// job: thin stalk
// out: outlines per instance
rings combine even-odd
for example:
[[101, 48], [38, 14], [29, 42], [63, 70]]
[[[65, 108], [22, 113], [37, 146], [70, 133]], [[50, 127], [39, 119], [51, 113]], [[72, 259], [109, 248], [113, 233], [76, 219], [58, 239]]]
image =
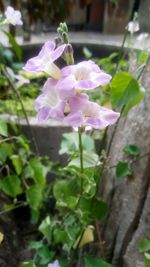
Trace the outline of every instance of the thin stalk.
[[11, 79], [6, 69], [4, 68], [2, 68], [2, 71], [5, 76], [7, 79], [9, 84], [16, 95], [21, 105], [21, 107], [25, 117], [25, 119], [29, 128], [30, 133], [32, 142], [34, 146], [36, 154], [39, 155], [39, 153], [37, 145], [34, 137], [33, 132], [30, 125], [28, 117], [26, 111], [24, 107], [24, 105], [21, 98], [19, 93]]
[[150, 55], [149, 55], [145, 65], [144, 66], [141, 71], [137, 78], [137, 80], [141, 80], [140, 79], [147, 65], [150, 60]]
[[83, 160], [83, 152], [82, 137], [82, 129], [80, 128], [78, 128], [78, 132], [79, 142], [79, 150], [80, 164], [81, 179], [81, 196], [83, 192], [83, 179], [82, 175], [84, 171]]
[[0, 139], [0, 144], [4, 142], [5, 142], [16, 139], [18, 138], [14, 136], [12, 137], [5, 138], [1, 140]]
[[4, 210], [0, 211], [0, 215], [10, 212], [13, 210], [17, 209], [17, 208], [21, 207], [25, 206], [24, 207], [28, 205], [25, 201], [24, 203], [21, 203], [15, 206], [8, 210]]
[[83, 152], [82, 137], [82, 130], [80, 127], [78, 130], [79, 144], [79, 149], [80, 163], [80, 168], [82, 174], [84, 172], [83, 159]]
[[118, 57], [118, 63], [117, 61], [116, 71], [114, 72], [117, 72], [119, 65], [119, 61], [121, 60], [123, 53], [123, 51], [126, 39], [128, 35], [128, 32], [126, 28], [124, 34], [124, 35], [121, 46]]

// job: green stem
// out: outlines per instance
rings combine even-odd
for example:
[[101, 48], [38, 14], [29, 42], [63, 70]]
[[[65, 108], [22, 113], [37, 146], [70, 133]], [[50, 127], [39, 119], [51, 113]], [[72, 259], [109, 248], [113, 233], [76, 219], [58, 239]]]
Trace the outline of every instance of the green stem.
[[82, 174], [84, 172], [83, 161], [83, 152], [82, 137], [82, 129], [80, 128], [78, 129], [79, 143], [79, 148], [80, 162], [80, 168]]
[[117, 61], [116, 72], [115, 70], [116, 74], [119, 66], [119, 63], [123, 55], [123, 52], [126, 39], [128, 35], [128, 31], [125, 29], [124, 35], [121, 46], [118, 57], [118, 63]]
[[83, 179], [82, 175], [84, 171], [83, 160], [83, 152], [82, 137], [82, 129], [80, 128], [78, 128], [78, 132], [79, 142], [79, 150], [80, 164], [81, 179], [81, 196], [83, 192]]

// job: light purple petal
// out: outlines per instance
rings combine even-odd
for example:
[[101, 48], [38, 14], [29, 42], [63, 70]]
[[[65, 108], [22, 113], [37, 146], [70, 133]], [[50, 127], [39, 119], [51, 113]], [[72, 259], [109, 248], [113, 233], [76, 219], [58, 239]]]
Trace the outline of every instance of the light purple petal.
[[71, 113], [64, 118], [64, 122], [67, 122], [70, 126], [75, 127], [79, 127], [83, 125], [83, 117], [81, 112], [77, 112], [75, 113]]
[[59, 93], [57, 87], [57, 81], [51, 78], [49, 78], [44, 85], [42, 92], [43, 93], [39, 96], [37, 98], [35, 101], [35, 108], [38, 113], [38, 117], [40, 121], [50, 119], [48, 118], [52, 118], [58, 120], [63, 119], [64, 117], [65, 102], [60, 98]]
[[96, 88], [97, 86], [98, 88], [99, 83], [91, 80], [79, 80], [81, 81], [77, 81], [74, 85], [76, 89], [83, 90], [91, 90]]
[[110, 75], [103, 72], [93, 61], [89, 60], [87, 61], [83, 61], [75, 65], [68, 66], [62, 69], [61, 73], [64, 78], [64, 79], [69, 80], [69, 77], [72, 77], [72, 81], [70, 82], [70, 86], [74, 87], [77, 90], [92, 90], [99, 86], [101, 86], [105, 85], [110, 81], [111, 77]]
[[47, 52], [47, 54], [51, 54], [54, 50], [56, 46], [55, 42], [53, 41], [49, 41], [45, 42], [45, 43], [42, 47], [40, 52], [39, 52], [38, 56], [42, 56], [41, 57], [45, 55]]
[[70, 66], [65, 66], [67, 67], [62, 68], [61, 73], [63, 77], [67, 76], [71, 74], [73, 74], [74, 66], [75, 65], [68, 65]]
[[66, 46], [66, 44], [62, 45], [61, 45], [55, 49], [51, 56], [53, 61], [54, 61], [60, 57], [64, 51], [64, 50]]
[[40, 109], [37, 115], [37, 118], [39, 122], [42, 122], [48, 119], [49, 118], [49, 114], [50, 110], [48, 107], [44, 107]]
[[95, 80], [97, 80], [95, 81], [99, 83], [99, 86], [103, 86], [109, 83], [112, 78], [110, 75], [103, 72], [99, 73], [99, 74]]
[[55, 262], [49, 263], [47, 267], [61, 267], [58, 260], [53, 261]]
[[37, 56], [32, 58], [28, 60], [23, 69], [26, 71], [33, 72], [33, 73], [38, 72], [47, 72], [47, 69], [50, 69], [52, 63], [62, 54], [65, 47], [65, 45], [63, 45], [55, 49], [56, 45], [55, 42], [51, 41], [48, 41], [43, 45], [41, 50]]
[[58, 82], [57, 86], [59, 91], [59, 93], [61, 97], [61, 98], [65, 99], [70, 97], [75, 96], [76, 92], [74, 87], [75, 81], [74, 76], [72, 75], [69, 76], [64, 78], [61, 78]]
[[108, 126], [108, 122], [98, 118], [90, 118], [86, 120], [85, 119], [85, 124], [86, 126], [90, 126], [95, 129], [103, 129], [107, 127]]

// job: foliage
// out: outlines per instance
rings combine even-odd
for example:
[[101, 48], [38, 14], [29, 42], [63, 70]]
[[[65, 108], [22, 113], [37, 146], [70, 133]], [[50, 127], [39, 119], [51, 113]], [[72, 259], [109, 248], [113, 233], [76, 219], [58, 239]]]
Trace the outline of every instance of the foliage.
[[149, 267], [150, 265], [150, 240], [148, 239], [144, 239], [140, 241], [139, 244], [139, 252], [144, 253], [144, 262], [146, 267]]
[[[103, 136], [99, 154], [96, 153], [95, 144], [93, 136], [84, 132], [84, 127], [79, 127], [78, 132], [65, 133], [63, 136], [59, 154], [67, 154], [68, 160], [65, 167], [57, 165], [37, 156], [31, 151], [28, 140], [24, 136], [17, 132], [11, 135], [8, 125], [4, 120], [0, 119], [0, 171], [1, 169], [0, 190], [10, 199], [11, 203], [4, 205], [2, 212], [7, 212], [21, 206], [27, 206], [30, 210], [30, 218], [32, 223], [36, 224], [39, 235], [36, 241], [32, 241], [29, 245], [28, 249], [35, 252], [33, 260], [22, 263], [21, 267], [45, 267], [57, 258], [59, 260], [61, 267], [66, 267], [69, 263], [73, 266], [98, 267], [111, 267], [112, 265], [104, 261], [103, 259], [88, 255], [88, 248], [99, 234], [96, 226], [98, 222], [104, 222], [109, 212], [109, 208], [106, 202], [98, 196], [99, 183], [109, 155], [108, 151], [104, 152], [105, 137], [107, 132], [105, 129]], [[142, 100], [144, 96], [144, 91], [137, 78], [141, 74], [141, 70], [148, 59], [147, 53], [137, 53], [138, 72], [130, 73], [128, 61], [122, 57], [118, 53], [114, 53], [105, 59], [95, 59], [99, 66], [114, 76], [108, 85], [99, 88], [93, 98], [105, 106], [112, 107], [120, 111], [121, 116], [126, 116], [130, 110]], [[9, 49], [4, 49], [3, 45], [0, 46], [1, 68], [1, 77], [0, 82], [4, 88], [12, 85], [10, 81], [14, 82], [15, 78], [16, 70], [20, 69], [21, 51], [19, 47], [11, 35], [5, 33], [9, 38], [12, 45], [13, 51]], [[117, 178], [132, 176], [133, 172], [133, 164], [142, 156], [139, 147], [134, 144], [128, 144], [121, 150], [124, 154], [125, 160], [119, 160], [115, 168]], [[32, 85], [19, 86], [17, 89], [28, 103], [20, 101], [22, 110], [22, 103], [28, 106], [34, 104], [29, 99], [36, 96], [39, 89], [36, 83]], [[144, 252], [146, 266], [149, 266], [149, 240], [143, 240], [140, 244], [140, 252]], [[65, 23], [61, 23], [58, 31], [63, 39], [64, 44], [69, 42], [67, 27]], [[49, 171], [55, 174], [55, 179], [49, 182], [47, 180], [47, 175]], [[8, 110], [15, 109], [15, 103], [7, 101]], [[88, 59], [92, 56], [87, 49], [83, 49]], [[43, 76], [38, 76], [39, 80], [43, 78]], [[30, 80], [36, 77], [31, 75]], [[9, 74], [11, 79], [4, 74]], [[101, 244], [101, 239], [97, 241]]]
[[[0, 142], [0, 168], [1, 172], [0, 189], [13, 200], [10, 209], [13, 209], [19, 205], [29, 205], [31, 209], [31, 215], [33, 220], [38, 220], [40, 210], [42, 207], [46, 199], [47, 184], [46, 180], [46, 176], [49, 169], [48, 163], [46, 167], [44, 162], [33, 154], [30, 149], [28, 140], [22, 135], [16, 135], [10, 136], [8, 129], [8, 125], [5, 121], [1, 119], [0, 124], [0, 135], [2, 136]], [[9, 208], [7, 205], [4, 207], [4, 211]], [[19, 201], [21, 195], [24, 201]], [[43, 199], [43, 193], [46, 196]]]

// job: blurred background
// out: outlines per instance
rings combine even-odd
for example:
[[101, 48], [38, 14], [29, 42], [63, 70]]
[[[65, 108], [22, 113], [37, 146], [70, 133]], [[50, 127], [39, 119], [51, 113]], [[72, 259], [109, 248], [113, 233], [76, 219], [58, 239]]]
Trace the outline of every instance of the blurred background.
[[95, 31], [103, 33], [122, 34], [129, 20], [132, 20], [134, 12], [138, 12], [141, 29], [141, 31], [149, 31], [150, 29], [149, 25], [150, 5], [150, 0], [0, 0], [0, 9], [3, 13], [7, 5], [10, 5], [17, 9], [21, 10], [24, 22], [22, 31], [24, 32], [25, 38], [27, 38], [26, 33], [29, 35], [33, 33], [38, 34], [42, 32], [52, 32], [56, 30], [58, 23], [62, 21], [66, 21], [71, 31]]

